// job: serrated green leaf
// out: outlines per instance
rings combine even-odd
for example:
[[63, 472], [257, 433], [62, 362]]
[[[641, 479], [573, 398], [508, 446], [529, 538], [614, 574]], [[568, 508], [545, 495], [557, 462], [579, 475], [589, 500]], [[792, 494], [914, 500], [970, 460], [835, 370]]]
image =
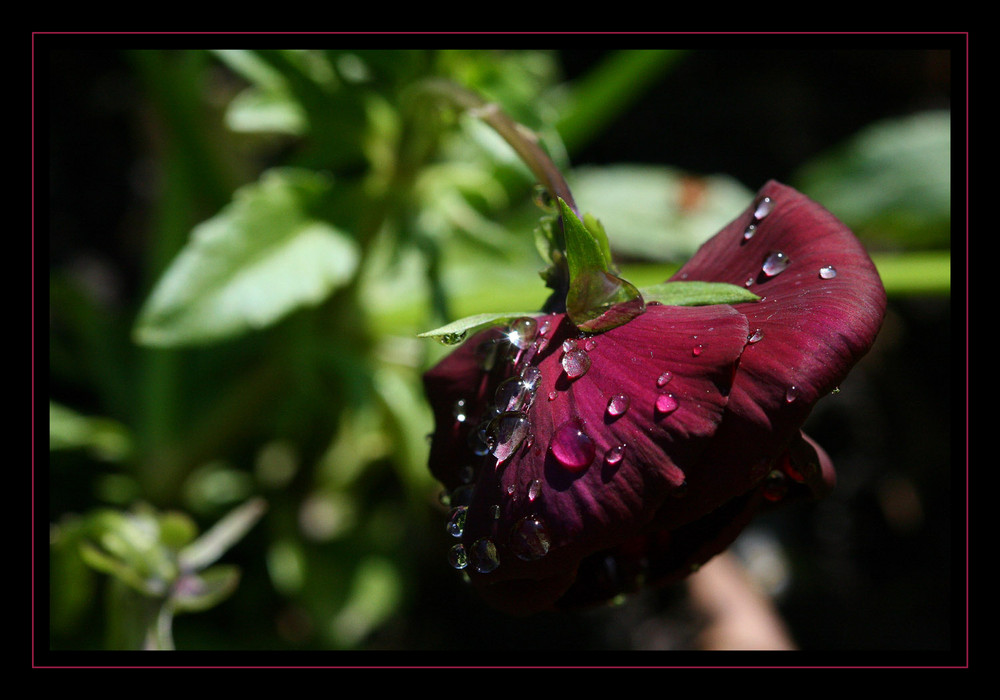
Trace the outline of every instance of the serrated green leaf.
[[694, 281], [673, 281], [642, 288], [640, 292], [647, 303], [658, 302], [665, 305], [680, 306], [693, 306], [719, 304], [732, 304], [759, 301], [760, 297], [743, 287], [726, 283]]
[[297, 308], [318, 304], [352, 277], [360, 260], [357, 245], [350, 237], [313, 213], [332, 189], [330, 181], [319, 173], [295, 169], [279, 169], [266, 172], [258, 182], [237, 190], [231, 203], [214, 217], [196, 227], [190, 240], [160, 279], [140, 314], [134, 336], [139, 343], [157, 346], [174, 346], [212, 342], [270, 325]]
[[477, 314], [460, 319], [433, 330], [420, 333], [418, 337], [437, 339], [444, 344], [451, 345], [461, 342], [470, 332], [486, 326], [501, 325], [522, 317], [532, 317], [540, 314], [536, 312], [506, 312]]

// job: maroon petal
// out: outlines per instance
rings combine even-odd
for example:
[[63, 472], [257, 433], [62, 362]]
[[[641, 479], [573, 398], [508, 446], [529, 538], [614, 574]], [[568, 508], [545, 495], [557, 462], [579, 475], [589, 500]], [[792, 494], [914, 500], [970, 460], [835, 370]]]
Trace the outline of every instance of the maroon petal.
[[515, 612], [600, 601], [634, 587], [641, 578], [667, 581], [681, 577], [728, 545], [759, 509], [802, 495], [819, 496], [832, 485], [833, 469], [826, 454], [799, 431], [814, 403], [838, 385], [875, 339], [885, 308], [885, 293], [872, 263], [852, 234], [828, 212], [790, 188], [773, 182], [765, 186], [749, 209], [702, 247], [674, 279], [726, 282], [750, 286], [763, 300], [734, 306], [674, 307], [651, 305], [641, 315], [601, 335], [582, 336], [563, 314], [523, 320], [514, 336], [496, 328], [476, 335], [424, 376], [436, 423], [430, 458], [431, 471], [449, 490], [456, 566], [467, 567], [471, 580], [495, 606]]

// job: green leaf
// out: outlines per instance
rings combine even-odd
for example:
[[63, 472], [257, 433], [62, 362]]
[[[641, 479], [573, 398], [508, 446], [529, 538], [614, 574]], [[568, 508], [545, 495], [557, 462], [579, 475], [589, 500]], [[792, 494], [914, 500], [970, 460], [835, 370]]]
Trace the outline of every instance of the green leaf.
[[270, 325], [299, 307], [315, 305], [352, 278], [360, 260], [357, 245], [349, 236], [313, 214], [332, 190], [330, 181], [319, 173], [297, 169], [275, 169], [264, 174], [259, 181], [236, 191], [232, 202], [217, 215], [194, 228], [191, 239], [158, 282], [140, 314], [135, 331], [135, 340], [146, 345], [175, 346], [216, 341]]
[[438, 339], [442, 344], [451, 345], [459, 343], [467, 336], [469, 332], [487, 326], [505, 324], [518, 318], [538, 316], [539, 312], [498, 312], [477, 314], [460, 319], [433, 330], [420, 333], [418, 337]]
[[665, 305], [680, 306], [693, 306], [719, 304], [730, 304], [759, 301], [760, 297], [743, 287], [726, 283], [691, 281], [676, 281], [663, 283], [642, 288], [641, 292], [646, 302], [658, 302]]
[[58, 403], [50, 402], [49, 422], [50, 450], [71, 449], [83, 448], [92, 451], [96, 457], [112, 461], [121, 460], [128, 456], [131, 450], [131, 442], [128, 430], [122, 425], [110, 419], [84, 416]]

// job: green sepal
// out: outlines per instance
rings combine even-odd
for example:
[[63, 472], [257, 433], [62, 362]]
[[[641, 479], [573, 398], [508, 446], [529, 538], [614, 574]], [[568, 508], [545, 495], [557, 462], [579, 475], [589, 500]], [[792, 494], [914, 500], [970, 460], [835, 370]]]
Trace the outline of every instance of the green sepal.
[[720, 304], [732, 304], [758, 301], [762, 298], [743, 287], [726, 283], [697, 281], [672, 281], [641, 288], [640, 292], [647, 303], [656, 302], [664, 305], [681, 306], [694, 306]]
[[603, 228], [596, 218], [586, 214], [583, 222], [560, 197], [560, 203], [570, 281], [566, 299], [566, 311], [571, 320], [581, 331], [594, 333], [606, 331], [623, 324], [645, 311], [645, 300], [635, 286], [613, 273], [609, 243]]
[[488, 326], [505, 324], [519, 318], [539, 316], [539, 312], [498, 312], [477, 314], [460, 319], [435, 329], [418, 334], [418, 337], [427, 338], [434, 338], [446, 345], [454, 345], [465, 339], [470, 331]]

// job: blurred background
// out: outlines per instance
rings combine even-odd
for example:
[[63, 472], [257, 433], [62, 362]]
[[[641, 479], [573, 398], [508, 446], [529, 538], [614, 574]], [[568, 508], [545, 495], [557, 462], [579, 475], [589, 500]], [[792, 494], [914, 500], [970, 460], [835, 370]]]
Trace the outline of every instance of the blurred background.
[[49, 452], [36, 451], [36, 543], [42, 547], [36, 577], [49, 591], [35, 599], [36, 639], [47, 650], [174, 648], [181, 650], [401, 650], [428, 653], [435, 663], [500, 663], [528, 652], [697, 650], [704, 621], [684, 586], [642, 593], [607, 609], [513, 620], [488, 610], [448, 564], [444, 509], [425, 465], [431, 424], [419, 377], [449, 349], [415, 334], [472, 313], [539, 307], [546, 296], [532, 232], [539, 218], [531, 176], [506, 144], [483, 124], [426, 100], [419, 81], [441, 75], [480, 93], [536, 132], [566, 175], [580, 208], [602, 219], [624, 277], [639, 285], [662, 281], [703, 242], [743, 209], [765, 181], [778, 178], [817, 200], [850, 225], [873, 255], [890, 296], [889, 311], [876, 345], [835, 394], [818, 405], [806, 428], [838, 464], [839, 486], [828, 500], [788, 508], [753, 523], [731, 550], [775, 607], [798, 649], [831, 652], [946, 652], [960, 647], [964, 556], [964, 460], [954, 459], [953, 367], [950, 260], [952, 124], [953, 61], [960, 72], [965, 48], [945, 35], [893, 46], [762, 48], [748, 41], [726, 47], [604, 50], [382, 50], [331, 34], [309, 50], [135, 49], [72, 37], [36, 37], [36, 248], [48, 252]]

